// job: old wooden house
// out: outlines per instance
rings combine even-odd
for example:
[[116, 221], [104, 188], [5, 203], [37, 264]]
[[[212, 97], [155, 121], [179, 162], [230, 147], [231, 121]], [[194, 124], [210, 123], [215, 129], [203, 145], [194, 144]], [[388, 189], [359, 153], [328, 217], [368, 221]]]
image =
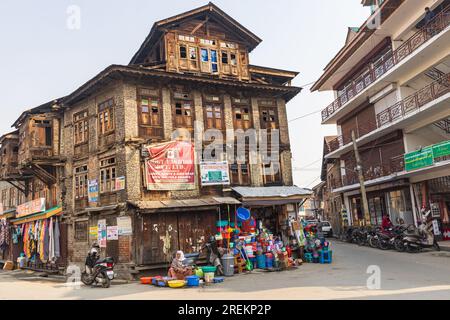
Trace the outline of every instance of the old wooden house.
[[[234, 219], [236, 207], [244, 205], [265, 220], [278, 232], [283, 232], [288, 215], [295, 212], [297, 204], [309, 195], [309, 191], [293, 186], [286, 103], [300, 92], [301, 88], [291, 86], [291, 82], [299, 73], [290, 71], [251, 65], [249, 55], [262, 40], [213, 4], [210, 4], [155, 23], [148, 36], [127, 66], [111, 65], [65, 98], [25, 113], [16, 123], [19, 137], [17, 162], [22, 174], [33, 176], [27, 182], [37, 179], [43, 182], [43, 191], [51, 202], [50, 206], [61, 203], [65, 222], [68, 229], [67, 243], [69, 262], [82, 264], [91, 243], [99, 241], [106, 254], [117, 259], [119, 271], [126, 275], [145, 269], [166, 266], [176, 250], [197, 251], [216, 230], [217, 219]], [[172, 142], [175, 131], [179, 141], [193, 143], [195, 161], [191, 183], [181, 186], [159, 180], [159, 186], [149, 184], [148, 161], [152, 148]], [[237, 129], [280, 130], [279, 150], [271, 150], [277, 160], [275, 165], [265, 163], [261, 157], [249, 164], [249, 150], [240, 159], [229, 160], [230, 147], [237, 143], [234, 133]], [[202, 177], [202, 152], [212, 140], [205, 139], [198, 145], [194, 137], [209, 128], [223, 133], [223, 138], [215, 140], [225, 153], [221, 163], [230, 179], [226, 183], [206, 184]]]

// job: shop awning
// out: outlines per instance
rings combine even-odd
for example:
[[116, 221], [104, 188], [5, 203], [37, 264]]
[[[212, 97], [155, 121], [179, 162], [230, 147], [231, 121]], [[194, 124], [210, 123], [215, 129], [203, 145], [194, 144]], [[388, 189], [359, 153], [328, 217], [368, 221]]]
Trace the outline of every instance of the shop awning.
[[129, 204], [137, 208], [141, 211], [146, 213], [170, 211], [186, 211], [195, 209], [196, 210], [204, 210], [213, 209], [220, 205], [240, 205], [241, 202], [231, 197], [211, 197], [209, 198], [190, 199], [182, 200], [152, 201], [129, 201]]
[[16, 212], [16, 209], [10, 209], [12, 210], [7, 210], [1, 213], [0, 214], [0, 219], [9, 219], [14, 217]]
[[231, 188], [240, 196], [242, 203], [246, 206], [256, 206], [279, 205], [298, 203], [302, 202], [313, 194], [313, 190], [298, 187], [296, 186], [282, 186], [278, 187], [237, 187]]
[[53, 216], [61, 215], [62, 213], [62, 207], [58, 206], [48, 210], [44, 212], [38, 213], [32, 215], [11, 220], [11, 222], [15, 225], [41, 220], [47, 219]]

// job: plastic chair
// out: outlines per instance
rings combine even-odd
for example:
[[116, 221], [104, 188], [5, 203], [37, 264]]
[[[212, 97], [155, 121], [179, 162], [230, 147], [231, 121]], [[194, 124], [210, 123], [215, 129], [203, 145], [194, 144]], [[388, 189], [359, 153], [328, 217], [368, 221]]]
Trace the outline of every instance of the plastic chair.
[[330, 250], [326, 250], [328, 251], [321, 251], [320, 254], [320, 264], [331, 264], [332, 262], [332, 251]]

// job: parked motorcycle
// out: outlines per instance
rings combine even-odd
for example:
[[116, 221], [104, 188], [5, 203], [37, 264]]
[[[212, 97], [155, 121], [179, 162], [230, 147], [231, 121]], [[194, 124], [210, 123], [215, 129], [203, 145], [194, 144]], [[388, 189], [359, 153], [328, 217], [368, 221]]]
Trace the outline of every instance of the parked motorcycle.
[[95, 285], [100, 284], [104, 288], [109, 288], [114, 277], [114, 259], [110, 257], [104, 259], [100, 259], [100, 253], [99, 255], [100, 248], [98, 244], [94, 244], [87, 256], [85, 264], [85, 270], [81, 276], [81, 281], [86, 285]]
[[429, 230], [431, 222], [427, 223], [428, 224], [423, 223], [417, 228], [412, 227], [407, 230], [402, 240], [406, 251], [410, 253], [417, 253], [426, 248], [432, 248], [436, 250], [436, 251], [440, 251], [440, 247], [436, 240], [435, 236], [431, 230]]

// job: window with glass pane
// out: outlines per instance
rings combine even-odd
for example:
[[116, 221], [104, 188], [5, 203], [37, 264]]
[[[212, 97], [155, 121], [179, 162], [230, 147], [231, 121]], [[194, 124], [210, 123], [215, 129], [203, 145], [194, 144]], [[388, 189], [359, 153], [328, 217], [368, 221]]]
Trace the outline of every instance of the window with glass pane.
[[113, 99], [111, 99], [107, 101], [100, 104], [99, 104], [98, 108], [99, 130], [99, 134], [102, 135], [107, 134], [113, 131], [115, 127], [114, 126], [114, 104]]
[[88, 126], [89, 128], [88, 119], [88, 113], [87, 111], [83, 111], [74, 115], [74, 139], [75, 145], [86, 143], [87, 143], [89, 138], [88, 131], [89, 133]]
[[109, 159], [101, 160], [100, 163], [100, 193], [103, 193], [112, 192], [115, 190], [116, 168], [116, 159], [114, 158], [107, 158]]
[[74, 173], [75, 195], [75, 199], [83, 199], [87, 197], [88, 193], [88, 166], [86, 165], [85, 165], [74, 168]]

